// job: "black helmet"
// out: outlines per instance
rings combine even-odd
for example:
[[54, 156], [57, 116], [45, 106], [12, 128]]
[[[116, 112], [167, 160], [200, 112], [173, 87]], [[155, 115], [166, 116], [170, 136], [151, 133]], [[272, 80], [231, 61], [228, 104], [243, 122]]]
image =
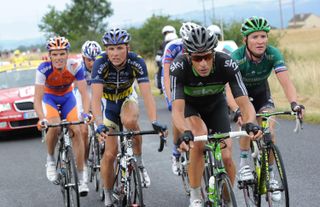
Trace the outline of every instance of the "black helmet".
[[196, 27], [191, 30], [187, 39], [183, 39], [183, 43], [188, 53], [200, 53], [209, 51], [213, 51], [216, 46], [217, 46], [218, 42], [218, 40], [215, 34], [209, 32], [205, 27], [201, 26], [200, 27]]

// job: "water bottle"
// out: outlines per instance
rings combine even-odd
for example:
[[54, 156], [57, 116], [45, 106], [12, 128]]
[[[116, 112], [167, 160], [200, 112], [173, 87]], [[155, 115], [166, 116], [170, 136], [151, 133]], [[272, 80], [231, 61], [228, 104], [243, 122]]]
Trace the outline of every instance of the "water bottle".
[[208, 195], [209, 200], [210, 202], [214, 202], [215, 200], [215, 177], [213, 176], [212, 175], [209, 179]]

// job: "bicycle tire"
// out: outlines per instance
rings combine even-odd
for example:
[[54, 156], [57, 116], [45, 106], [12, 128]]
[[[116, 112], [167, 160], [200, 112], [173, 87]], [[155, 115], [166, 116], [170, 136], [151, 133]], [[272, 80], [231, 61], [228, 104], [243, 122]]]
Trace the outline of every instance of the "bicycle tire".
[[[218, 175], [218, 197], [220, 201], [218, 206], [228, 206], [237, 207], [237, 205], [235, 195], [232, 187], [231, 182], [227, 174], [226, 173], [222, 173]], [[225, 196], [227, 192], [227, 197], [225, 197]]]
[[274, 201], [272, 198], [271, 200], [273, 204], [281, 204], [278, 206], [282, 206], [289, 207], [289, 192], [287, 178], [284, 163], [279, 149], [275, 144], [271, 144], [271, 149], [274, 155], [275, 160], [275, 164], [273, 164], [273, 173], [275, 177], [274, 178], [278, 181], [279, 187], [281, 194], [281, 199], [278, 201]]
[[100, 151], [100, 147], [96, 137], [94, 137], [93, 161], [94, 165], [93, 164], [94, 170], [93, 169], [94, 175], [94, 183], [95, 191], [98, 192], [100, 187], [100, 180], [101, 182], [100, 175], [100, 162], [101, 158]]
[[205, 206], [211, 207], [213, 204], [210, 200], [209, 197], [208, 188], [209, 190], [209, 180], [211, 176], [213, 176], [214, 169], [212, 164], [214, 159], [213, 156], [212, 151], [206, 151], [205, 162], [205, 166], [203, 174], [203, 177], [201, 185], [201, 192], [202, 196]]
[[[188, 152], [184, 152], [186, 153], [186, 156], [182, 156], [181, 154], [180, 159], [180, 161], [181, 165], [180, 163], [181, 168], [180, 169], [180, 173], [183, 184], [184, 189], [187, 196], [190, 196], [190, 188], [188, 172], [188, 167], [189, 163], [187, 162], [189, 162], [188, 157]], [[182, 164], [183, 163], [185, 164]]]
[[61, 146], [57, 149], [58, 151], [57, 165], [56, 163], [57, 169], [59, 182], [61, 193], [62, 193], [64, 206], [68, 207], [68, 199], [67, 199], [69, 196], [69, 191], [67, 191], [66, 182], [67, 184], [66, 167], [63, 160], [62, 162], [62, 157], [63, 157], [62, 153], [64, 153], [62, 148]]
[[67, 200], [67, 206], [70, 207], [80, 207], [80, 198], [78, 182], [79, 183], [77, 172], [77, 170], [72, 149], [71, 147], [67, 147], [66, 152], [66, 181], [67, 181], [65, 185], [66, 185], [67, 195], [68, 195]]
[[127, 183], [127, 188], [128, 186], [127, 193], [128, 191], [127, 198], [127, 205], [128, 207], [135, 206], [140, 207], [144, 207], [143, 196], [142, 185], [141, 178], [141, 174], [140, 170], [137, 165], [136, 161], [132, 159], [131, 161], [130, 159], [130, 166], [128, 167], [129, 171], [129, 180], [127, 180], [131, 183]]

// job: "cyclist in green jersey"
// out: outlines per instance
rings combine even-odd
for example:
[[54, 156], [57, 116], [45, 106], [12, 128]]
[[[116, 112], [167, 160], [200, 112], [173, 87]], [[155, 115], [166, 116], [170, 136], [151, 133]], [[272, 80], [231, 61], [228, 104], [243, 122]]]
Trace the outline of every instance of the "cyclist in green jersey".
[[[251, 99], [257, 113], [264, 111], [270, 111], [274, 110], [275, 106], [271, 96], [269, 85], [267, 80], [273, 70], [274, 71], [291, 106], [292, 111], [299, 112], [303, 115], [304, 110], [304, 106], [297, 103], [297, 95], [295, 87], [289, 78], [289, 74], [282, 55], [278, 49], [268, 44], [268, 34], [271, 28], [266, 18], [253, 16], [253, 17], [246, 19], [242, 26], [241, 31], [243, 38], [244, 45], [232, 53], [232, 58], [237, 62], [245, 85], [248, 91], [248, 94]], [[238, 180], [245, 181], [253, 179], [253, 175], [249, 165], [249, 159], [250, 140], [247, 138], [240, 138], [240, 168], [238, 176]], [[230, 92], [227, 92], [228, 104], [229, 106], [235, 113], [234, 121], [241, 124], [241, 113]], [[281, 200], [281, 195], [279, 191], [275, 191], [272, 196], [272, 200]], [[274, 122], [269, 124], [273, 140], [274, 143]], [[277, 181], [271, 178], [270, 184], [277, 188]], [[270, 163], [270, 169], [272, 173], [272, 163]], [[259, 122], [262, 120], [256, 120]]]

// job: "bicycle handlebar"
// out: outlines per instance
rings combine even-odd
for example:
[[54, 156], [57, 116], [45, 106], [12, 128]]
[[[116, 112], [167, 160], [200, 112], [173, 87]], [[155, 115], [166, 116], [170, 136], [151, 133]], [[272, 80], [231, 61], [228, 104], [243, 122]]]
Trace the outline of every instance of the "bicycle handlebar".
[[[112, 132], [108, 133], [108, 136], [123, 136], [132, 137], [138, 135], [143, 135], [158, 134], [158, 132], [154, 130], [147, 130], [145, 131], [128, 131], [116, 132]], [[159, 152], [163, 151], [164, 146], [166, 143], [166, 138], [162, 136], [160, 136], [160, 142], [159, 146], [158, 151]]]
[[303, 121], [300, 117], [300, 113], [302, 112], [298, 113], [300, 112], [285, 111], [281, 111], [283, 112], [268, 112], [256, 114], [257, 117], [264, 117], [268, 118], [272, 116], [281, 115], [293, 115], [297, 118], [295, 120], [296, 122], [296, 126], [295, 124], [294, 132], [297, 133], [301, 130], [303, 129], [302, 123], [303, 125]]
[[193, 142], [194, 141], [206, 141], [214, 139], [218, 140], [230, 138], [236, 138], [242, 136], [248, 136], [247, 132], [245, 131], [230, 131], [232, 132], [222, 133], [218, 133], [206, 135], [194, 136]]

